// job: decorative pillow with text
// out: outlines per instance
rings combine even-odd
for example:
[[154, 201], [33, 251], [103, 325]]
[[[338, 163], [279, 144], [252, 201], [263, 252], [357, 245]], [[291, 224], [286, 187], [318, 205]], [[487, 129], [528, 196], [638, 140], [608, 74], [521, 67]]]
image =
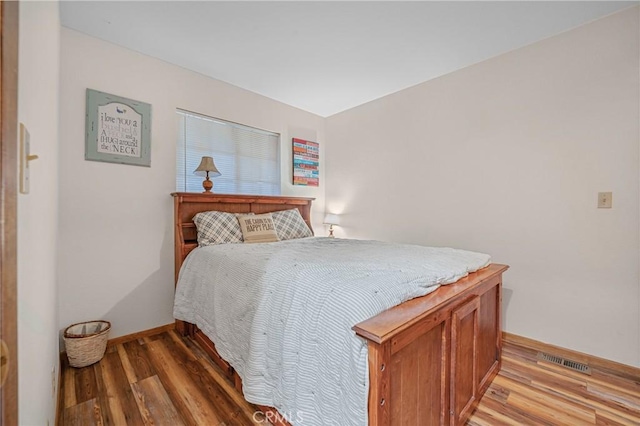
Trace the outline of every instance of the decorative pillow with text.
[[243, 238], [245, 243], [277, 242], [279, 239], [275, 229], [273, 218], [271, 213], [265, 213], [267, 214], [251, 215], [242, 215], [238, 216], [238, 220], [242, 233]]

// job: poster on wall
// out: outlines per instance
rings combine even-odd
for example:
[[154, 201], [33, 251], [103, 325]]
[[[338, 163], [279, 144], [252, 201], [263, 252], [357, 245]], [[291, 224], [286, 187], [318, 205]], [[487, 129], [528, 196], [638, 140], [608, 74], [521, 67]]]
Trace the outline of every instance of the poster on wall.
[[85, 160], [117, 163], [150, 167], [150, 137], [151, 105], [146, 103], [89, 89], [86, 91], [86, 107]]
[[319, 147], [318, 143], [295, 138], [293, 138], [293, 184], [307, 186], [319, 186]]

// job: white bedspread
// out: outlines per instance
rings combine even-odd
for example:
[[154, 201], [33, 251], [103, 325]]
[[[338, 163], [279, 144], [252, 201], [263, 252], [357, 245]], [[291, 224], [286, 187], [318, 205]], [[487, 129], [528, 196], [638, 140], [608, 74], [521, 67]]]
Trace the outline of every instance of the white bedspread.
[[433, 292], [440, 285], [454, 282], [464, 276], [489, 264], [491, 258], [485, 254], [446, 248], [434, 248], [369, 241], [325, 238], [305, 238], [274, 243], [221, 245], [198, 248], [187, 257], [181, 271], [175, 298], [174, 318], [196, 324], [214, 343], [220, 355], [234, 367], [242, 379], [245, 398], [250, 402], [275, 407], [294, 425], [367, 425], [368, 372], [366, 343], [351, 330], [352, 326], [404, 301]]

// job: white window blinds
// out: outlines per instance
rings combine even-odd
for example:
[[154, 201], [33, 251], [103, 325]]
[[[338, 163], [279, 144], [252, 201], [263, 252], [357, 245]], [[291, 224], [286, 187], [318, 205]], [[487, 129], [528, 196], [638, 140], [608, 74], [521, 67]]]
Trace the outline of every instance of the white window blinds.
[[177, 110], [179, 118], [179, 131], [177, 147], [176, 189], [180, 192], [203, 192], [202, 184], [203, 178], [192, 173], [200, 163], [202, 156], [212, 156], [221, 176], [212, 179], [214, 184], [213, 193], [237, 194], [280, 195], [280, 171], [279, 134], [189, 112]]

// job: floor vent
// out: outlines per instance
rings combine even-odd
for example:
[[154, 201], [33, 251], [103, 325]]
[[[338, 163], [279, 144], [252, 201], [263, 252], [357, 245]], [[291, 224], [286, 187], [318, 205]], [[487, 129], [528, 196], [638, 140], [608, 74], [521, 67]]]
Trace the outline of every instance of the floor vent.
[[586, 374], [591, 375], [591, 370], [589, 366], [585, 364], [578, 362], [566, 359], [558, 356], [545, 353], [539, 352], [537, 357], [539, 360], [548, 362], [559, 365], [578, 372]]

